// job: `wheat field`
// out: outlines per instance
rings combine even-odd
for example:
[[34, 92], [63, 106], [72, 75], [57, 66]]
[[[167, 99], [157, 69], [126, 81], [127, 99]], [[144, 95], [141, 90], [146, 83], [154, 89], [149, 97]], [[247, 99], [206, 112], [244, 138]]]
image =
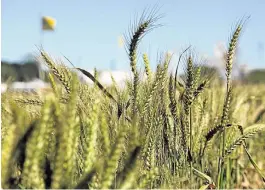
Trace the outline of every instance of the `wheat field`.
[[[27, 93], [16, 93], [8, 90], [1, 95], [1, 143], [2, 147], [1, 158], [1, 182], [2, 188], [22, 189], [26, 188], [79, 189], [197, 189], [265, 188], [265, 164], [264, 160], [265, 130], [265, 85], [247, 85], [241, 86], [234, 83], [231, 76], [238, 40], [244, 25], [244, 20], [239, 22], [232, 34], [224, 60], [225, 64], [225, 82], [218, 81], [213, 73], [206, 71], [196, 60], [189, 48], [184, 51], [179, 63], [185, 66], [185, 73], [181, 81], [177, 70], [169, 73], [172, 55], [166, 53], [161, 55], [158, 60], [156, 69], [152, 72], [148, 55], [144, 52], [138, 53], [137, 49], [142, 38], [147, 32], [156, 28], [159, 17], [152, 13], [149, 15], [143, 14], [126, 39], [127, 44], [126, 48], [133, 78], [127, 80], [125, 87], [119, 88], [114, 79], [112, 85], [107, 88], [98, 81], [97, 72], [91, 73], [80, 68], [70, 68], [58, 63], [42, 49], [39, 50], [42, 60], [50, 69], [49, 77], [52, 90], [41, 94]], [[95, 83], [91, 86], [80, 82], [76, 74], [73, 70], [77, 70], [87, 76]], [[140, 72], [138, 65], [142, 58], [144, 72]]]

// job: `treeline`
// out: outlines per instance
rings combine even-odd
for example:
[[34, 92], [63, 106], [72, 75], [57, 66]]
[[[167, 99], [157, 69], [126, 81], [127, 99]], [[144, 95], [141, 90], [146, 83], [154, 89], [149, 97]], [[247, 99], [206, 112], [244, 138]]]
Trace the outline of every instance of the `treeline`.
[[[5, 61], [1, 61], [1, 79], [2, 83], [6, 82], [8, 80], [24, 82], [27, 82], [37, 78], [40, 78], [40, 72], [39, 74], [38, 63], [35, 61], [31, 60], [23, 63], [12, 63]], [[241, 82], [253, 84], [261, 83], [265, 83], [265, 69], [256, 69], [244, 74], [240, 75], [239, 79]], [[213, 68], [205, 68], [206, 70], [210, 70], [210, 72], [214, 73], [215, 76], [220, 74], [218, 73], [220, 73], [217, 69]], [[47, 77], [43, 71], [44, 75], [44, 79], [46, 82], [47, 78]]]
[[244, 79], [245, 82], [250, 83], [265, 83], [265, 69], [255, 69], [257, 70], [252, 70], [252, 71], [248, 73]]
[[22, 63], [12, 63], [5, 61], [1, 61], [1, 80], [2, 82], [6, 82], [8, 80], [24, 82], [30, 81], [36, 78], [39, 78], [39, 72], [37, 63], [33, 61], [26, 62], [21, 64]]

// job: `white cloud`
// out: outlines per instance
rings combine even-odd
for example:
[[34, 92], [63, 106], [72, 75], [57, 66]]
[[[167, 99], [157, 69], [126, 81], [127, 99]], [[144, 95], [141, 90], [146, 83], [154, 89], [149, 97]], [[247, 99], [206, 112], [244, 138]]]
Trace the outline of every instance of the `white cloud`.
[[218, 42], [214, 47], [214, 56], [220, 58], [222, 58], [225, 52], [226, 47], [225, 49], [225, 43], [223, 42]]

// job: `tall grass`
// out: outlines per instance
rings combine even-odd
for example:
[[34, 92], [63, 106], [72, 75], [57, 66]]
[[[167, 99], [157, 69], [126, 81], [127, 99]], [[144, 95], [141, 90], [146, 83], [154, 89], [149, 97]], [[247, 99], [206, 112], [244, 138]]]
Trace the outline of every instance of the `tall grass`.
[[[180, 81], [177, 72], [169, 73], [168, 68], [172, 57], [168, 54], [162, 55], [155, 71], [151, 71], [148, 56], [145, 52], [142, 56], [144, 63], [145, 72], [141, 74], [137, 67], [137, 50], [140, 40], [148, 31], [156, 26], [157, 17], [152, 11], [150, 15], [144, 14], [131, 32], [131, 36], [127, 40], [127, 51], [132, 72], [134, 78], [122, 89], [117, 88], [114, 78], [112, 87], [105, 88], [98, 80], [96, 68], [94, 74], [79, 68], [72, 68], [81, 72], [91, 79], [95, 85], [90, 86], [79, 81], [74, 71], [61, 64], [57, 64], [44, 50], [39, 50], [43, 60], [50, 69], [49, 78], [53, 90], [42, 96], [32, 94], [16, 93], [9, 91], [2, 94], [2, 134], [1, 138], [2, 148], [2, 174], [1, 183], [3, 188], [74, 188], [83, 189], [120, 188], [124, 189], [137, 188], [200, 188], [205, 189], [216, 188], [242, 188], [246, 179], [244, 172], [253, 167], [258, 177], [254, 185], [246, 186], [260, 188], [264, 183], [264, 170], [257, 161], [260, 157], [259, 153], [255, 151], [261, 147], [258, 143], [264, 143], [265, 118], [264, 111], [265, 107], [264, 86], [251, 86], [239, 87], [232, 84], [231, 74], [238, 38], [244, 23], [239, 23], [230, 41], [226, 57], [226, 87], [215, 85], [211, 80], [211, 73], [205, 75], [204, 68], [199, 65], [191, 52], [186, 49], [178, 61], [186, 65], [184, 82]], [[142, 80], [142, 75], [147, 75], [147, 80]], [[256, 142], [250, 139], [257, 135]], [[181, 58], [185, 54], [186, 60]]]

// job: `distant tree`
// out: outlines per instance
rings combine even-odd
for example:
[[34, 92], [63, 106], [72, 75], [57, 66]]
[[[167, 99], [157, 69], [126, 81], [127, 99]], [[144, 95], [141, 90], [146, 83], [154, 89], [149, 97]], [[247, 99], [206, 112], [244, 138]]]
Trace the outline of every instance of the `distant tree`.
[[[206, 79], [209, 80], [210, 84], [214, 85], [217, 84], [221, 84], [223, 80], [222, 79], [221, 75], [218, 69], [218, 68], [206, 65], [199, 65], [194, 67], [194, 75], [196, 75], [196, 72], [199, 67], [200, 69], [200, 79], [202, 80]], [[180, 78], [184, 81], [186, 80], [187, 74], [185, 73], [180, 75]]]
[[24, 82], [25, 81], [29, 81], [35, 78], [39, 78], [39, 72], [37, 63], [34, 61], [30, 61], [25, 63], [23, 64], [25, 65], [21, 66], [20, 71], [22, 74]]
[[1, 81], [4, 82], [10, 79], [16, 81], [17, 81], [18, 77], [18, 73], [17, 72], [13, 66], [7, 62], [3, 61], [2, 63], [1, 61]]
[[11, 63], [6, 61], [1, 61], [1, 81], [4, 82], [9, 79], [11, 78], [13, 79], [11, 80], [24, 82], [32, 80], [35, 78], [39, 78], [39, 75], [38, 66], [36, 62], [31, 60], [32, 61], [28, 61], [22, 64], [15, 63]]
[[248, 83], [265, 83], [265, 69], [257, 69], [250, 71], [246, 76], [245, 81]]
[[218, 68], [210, 66], [204, 65], [202, 65], [200, 66], [201, 70], [201, 76], [205, 77], [209, 76], [213, 76], [219, 78], [221, 75], [218, 69]]

